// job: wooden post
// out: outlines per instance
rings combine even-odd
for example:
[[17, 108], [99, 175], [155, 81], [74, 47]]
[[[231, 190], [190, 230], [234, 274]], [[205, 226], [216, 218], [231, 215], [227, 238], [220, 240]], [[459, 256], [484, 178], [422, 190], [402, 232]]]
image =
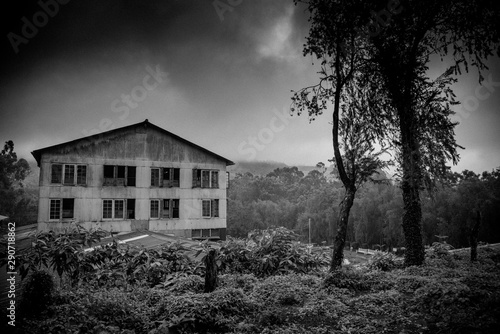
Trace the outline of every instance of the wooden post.
[[214, 291], [217, 285], [217, 275], [216, 254], [216, 250], [214, 249], [210, 249], [205, 259], [206, 270], [205, 277], [205, 283], [204, 292], [207, 293]]

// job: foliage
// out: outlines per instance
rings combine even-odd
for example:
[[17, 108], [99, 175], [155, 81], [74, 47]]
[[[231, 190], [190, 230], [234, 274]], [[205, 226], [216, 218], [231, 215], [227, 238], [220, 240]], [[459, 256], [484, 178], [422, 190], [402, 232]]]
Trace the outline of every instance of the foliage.
[[168, 328], [174, 328], [178, 330], [187, 330], [199, 333], [205, 333], [208, 331], [226, 331], [237, 323], [256, 310], [256, 305], [252, 300], [245, 296], [241, 290], [228, 288], [223, 288], [208, 294], [190, 294], [182, 296], [174, 296], [166, 298], [156, 305], [156, 309], [152, 315], [153, 320], [168, 324]]
[[75, 288], [65, 286], [55, 292], [50, 305], [42, 309], [41, 317], [19, 320], [20, 331], [30, 333], [146, 333], [150, 334], [171, 333], [328, 333], [376, 333], [381, 332], [426, 333], [430, 332], [451, 333], [493, 333], [500, 324], [500, 251], [490, 248], [480, 248], [478, 262], [470, 263], [467, 254], [452, 256], [453, 267], [429, 262], [422, 266], [413, 266], [384, 272], [367, 266], [346, 267], [326, 275], [290, 273], [259, 278], [252, 274], [221, 274], [219, 288], [211, 293], [201, 293], [203, 279], [198, 275], [180, 275], [174, 283], [166, 287], [152, 288], [130, 283], [126, 289], [88, 284]]
[[37, 202], [36, 196], [33, 196], [31, 189], [25, 189], [25, 185], [23, 182], [31, 172], [28, 162], [24, 159], [18, 159], [16, 152], [14, 152], [14, 142], [10, 140], [5, 143], [4, 147], [0, 152], [0, 214], [9, 217], [10, 221], [14, 221], [19, 226], [29, 223], [36, 222]]
[[377, 269], [383, 271], [389, 271], [403, 266], [403, 259], [398, 257], [392, 253], [376, 251], [368, 263], [369, 268], [373, 269]]
[[[332, 236], [337, 227], [338, 210], [330, 204], [340, 201], [343, 193], [342, 186], [328, 173], [318, 167], [299, 180], [296, 186], [287, 185], [274, 177], [236, 176], [228, 190], [228, 233], [234, 236], [232, 231], [236, 231], [238, 236], [244, 238], [255, 228], [265, 229], [274, 226], [282, 226], [294, 231], [301, 242], [307, 242], [309, 234], [308, 222], [311, 218], [311, 242], [317, 244], [332, 245]], [[447, 242], [455, 248], [468, 247], [470, 229], [472, 221], [470, 213], [476, 211], [476, 203], [481, 203], [482, 220], [479, 232], [479, 240], [491, 243], [500, 242], [500, 228], [497, 222], [500, 211], [500, 169], [478, 175], [469, 171], [447, 174], [448, 182], [437, 186], [432, 192], [421, 192], [423, 218], [422, 223], [423, 241], [428, 246], [440, 240], [437, 236], [448, 235]], [[352, 243], [368, 244], [367, 248], [373, 248], [375, 244], [383, 244], [390, 250], [404, 246], [404, 237], [401, 223], [404, 207], [399, 183], [385, 184], [368, 182], [358, 190], [350, 215], [346, 238]], [[386, 174], [381, 174], [380, 178], [387, 178]]]
[[52, 303], [53, 295], [55, 289], [53, 277], [45, 271], [41, 270], [38, 270], [31, 273], [27, 280], [22, 284], [22, 293], [20, 305], [21, 313], [28, 317], [37, 316], [48, 306]]

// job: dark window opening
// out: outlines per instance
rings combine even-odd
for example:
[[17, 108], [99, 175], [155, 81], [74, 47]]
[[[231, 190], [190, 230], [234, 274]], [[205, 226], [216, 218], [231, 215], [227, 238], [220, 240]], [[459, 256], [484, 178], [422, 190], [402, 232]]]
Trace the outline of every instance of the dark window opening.
[[106, 165], [104, 167], [104, 178], [114, 178], [114, 166]]
[[127, 186], [136, 186], [136, 167], [134, 166], [128, 166], [127, 171]]
[[135, 199], [127, 199], [127, 219], [135, 219]]
[[123, 179], [125, 178], [125, 174], [126, 166], [117, 166], [117, 178], [123, 178]]
[[103, 186], [136, 186], [136, 166], [122, 166], [104, 165], [104, 181]]
[[151, 168], [151, 187], [180, 187], [180, 168]]
[[63, 199], [62, 202], [62, 217], [63, 219], [74, 218], [74, 199]]
[[179, 199], [173, 199], [172, 202], [172, 218], [179, 218]]

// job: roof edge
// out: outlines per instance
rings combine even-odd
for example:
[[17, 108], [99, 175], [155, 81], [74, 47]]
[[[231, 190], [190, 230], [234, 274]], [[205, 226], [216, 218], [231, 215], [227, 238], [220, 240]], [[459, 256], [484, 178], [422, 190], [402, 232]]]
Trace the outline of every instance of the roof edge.
[[37, 162], [37, 166], [40, 167], [40, 161], [42, 153], [47, 150], [53, 149], [64, 146], [70, 144], [76, 143], [83, 140], [91, 138], [105, 135], [110, 134], [117, 131], [126, 129], [142, 125], [146, 127], [151, 126], [151, 127], [169, 135], [187, 144], [192, 145], [211, 155], [215, 156], [220, 159], [226, 162], [226, 166], [234, 165], [235, 163], [232, 161], [205, 148], [186, 139], [177, 135], [154, 124], [150, 123], [148, 119], [145, 119], [145, 121], [106, 131], [92, 135], [76, 139], [66, 142], [50, 146], [32, 151], [31, 153]]

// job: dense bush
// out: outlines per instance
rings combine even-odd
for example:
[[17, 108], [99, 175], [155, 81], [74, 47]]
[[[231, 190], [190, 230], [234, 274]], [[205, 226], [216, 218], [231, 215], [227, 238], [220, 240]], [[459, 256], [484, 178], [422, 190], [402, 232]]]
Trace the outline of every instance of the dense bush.
[[376, 251], [372, 258], [368, 262], [368, 266], [372, 269], [376, 269], [384, 271], [387, 271], [403, 267], [403, 258], [397, 256], [392, 253]]
[[54, 281], [52, 276], [45, 271], [38, 270], [31, 273], [27, 279], [23, 284], [22, 289], [22, 293], [20, 307], [22, 315], [28, 317], [37, 316], [43, 310], [52, 303], [52, 301], [54, 290]]
[[338, 293], [337, 289], [344, 289], [352, 292], [356, 292], [365, 291], [370, 289], [370, 285], [363, 278], [363, 274], [360, 272], [349, 267], [344, 267], [331, 272], [326, 276], [323, 282], [323, 288], [331, 293]]
[[282, 227], [263, 230], [258, 230], [252, 231], [247, 239], [238, 239], [230, 238], [221, 244], [217, 261], [219, 272], [225, 274], [247, 274], [252, 273], [259, 277], [265, 277], [278, 274], [295, 273], [305, 273], [315, 271], [328, 266], [329, 262], [329, 256], [325, 251], [313, 252], [303, 244], [297, 242], [298, 236], [292, 231]]
[[[203, 293], [203, 279], [199, 267], [184, 256], [185, 251], [174, 244], [160, 250], [141, 250], [109, 244], [94, 252], [78, 254], [79, 285], [71, 286], [65, 283], [52, 293], [52, 298], [30, 297], [46, 302], [39, 317], [19, 319], [20, 333], [118, 333], [122, 334], [209, 333], [361, 333], [393, 332], [400, 333], [493, 333], [500, 325], [500, 254], [498, 250], [480, 249], [478, 261], [471, 264], [469, 254], [429, 251], [425, 265], [401, 268], [397, 264], [398, 259], [382, 256], [365, 265], [347, 266], [328, 274], [312, 269], [305, 275], [292, 266], [287, 269], [273, 260], [273, 270], [250, 273], [220, 273], [218, 289], [211, 293]], [[254, 254], [269, 254], [270, 258], [295, 259], [311, 255], [306, 251], [303, 255], [300, 244], [295, 244], [286, 231], [275, 239], [271, 230], [257, 237], [266, 239], [259, 242], [248, 240], [226, 248], [243, 250], [246, 256], [231, 262], [231, 251], [226, 251], [226, 265], [221, 271], [239, 271], [243, 267], [250, 268], [259, 258]], [[44, 291], [33, 287], [36, 275], [47, 278], [47, 274], [36, 274], [32, 271], [25, 283], [25, 294]], [[293, 247], [300, 249], [296, 255]]]
[[194, 294], [189, 294], [181, 296], [169, 296], [161, 300], [157, 305], [155, 310], [152, 315], [152, 320], [161, 322], [171, 328], [178, 330], [189, 330], [190, 332], [203, 333], [210, 331], [227, 331], [257, 310], [257, 304], [246, 296], [241, 289], [223, 288], [210, 293]]

